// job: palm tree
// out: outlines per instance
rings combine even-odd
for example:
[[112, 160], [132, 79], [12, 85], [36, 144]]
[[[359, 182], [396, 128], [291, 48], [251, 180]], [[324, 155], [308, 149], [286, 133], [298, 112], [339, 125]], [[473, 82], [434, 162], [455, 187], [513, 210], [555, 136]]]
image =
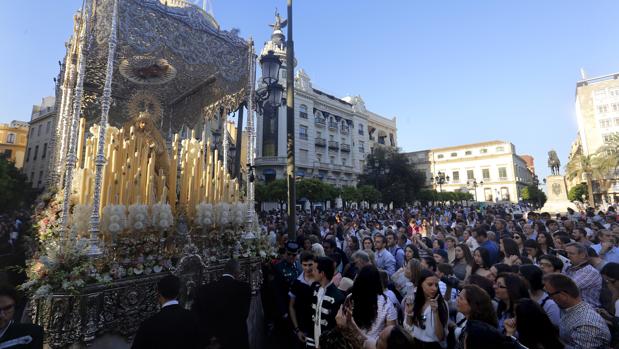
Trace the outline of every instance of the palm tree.
[[596, 169], [593, 165], [593, 155], [588, 155], [586, 156], [581, 153], [577, 153], [569, 161], [566, 166], [566, 177], [568, 180], [572, 180], [576, 178], [584, 178], [587, 184], [587, 189], [589, 193], [589, 205], [594, 208], [593, 190], [592, 181], [594, 174], [598, 174]]
[[601, 175], [600, 181], [605, 191], [607, 191], [613, 179], [617, 177], [617, 171], [619, 167], [619, 134], [614, 134], [607, 137], [604, 145], [599, 148], [595, 155], [592, 165], [597, 168]]
[[599, 182], [604, 191], [607, 191], [611, 182], [610, 180], [615, 177], [619, 166], [619, 134], [614, 134], [607, 137], [604, 145], [600, 147], [596, 153], [586, 156], [579, 152], [572, 157], [566, 166], [566, 176], [569, 181], [575, 178], [582, 178], [586, 181], [589, 194], [589, 204], [593, 207], [594, 203], [593, 190], [593, 180]]

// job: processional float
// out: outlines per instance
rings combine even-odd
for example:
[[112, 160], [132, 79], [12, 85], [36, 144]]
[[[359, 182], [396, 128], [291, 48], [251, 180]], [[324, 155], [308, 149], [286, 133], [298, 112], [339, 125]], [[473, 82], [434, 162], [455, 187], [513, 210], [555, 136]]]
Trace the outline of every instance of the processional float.
[[236, 33], [222, 30], [212, 16], [196, 6], [181, 0], [85, 0], [83, 8], [74, 18], [74, 29], [60, 73], [56, 92], [58, 113], [50, 178], [50, 191], [43, 196], [36, 213], [38, 249], [28, 267], [29, 281], [22, 286], [34, 297], [31, 314], [34, 321], [44, 326], [48, 345], [53, 348], [96, 344], [102, 336], [120, 336], [130, 340], [142, 320], [158, 311], [153, 287], [158, 279], [169, 273], [177, 274], [183, 281], [182, 300], [188, 306], [197, 287], [218, 277], [227, 258], [236, 257], [242, 260], [243, 276], [257, 292], [261, 282], [260, 260], [271, 252], [257, 225], [253, 206], [254, 192], [253, 183], [232, 178], [227, 170], [227, 139], [226, 115], [247, 106], [248, 163], [253, 165], [255, 140], [252, 102], [255, 83], [255, 55], [252, 41], [239, 38]]

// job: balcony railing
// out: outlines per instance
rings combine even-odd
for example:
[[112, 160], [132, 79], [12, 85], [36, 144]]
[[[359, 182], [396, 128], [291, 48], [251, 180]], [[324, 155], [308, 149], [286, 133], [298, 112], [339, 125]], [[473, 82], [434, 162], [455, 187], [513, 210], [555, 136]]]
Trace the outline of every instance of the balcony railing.
[[316, 146], [325, 147], [326, 145], [326, 140], [323, 138], [318, 137], [316, 138], [315, 139], [315, 144]]
[[308, 140], [308, 135], [305, 133], [300, 133], [299, 135], [299, 139], [302, 140]]
[[346, 152], [350, 152], [350, 144], [348, 144], [342, 143], [341, 146], [341, 151]]
[[268, 157], [257, 157], [255, 160], [255, 165], [258, 166], [270, 166], [285, 165], [288, 158], [284, 157], [280, 157], [270, 156]]
[[338, 127], [338, 123], [336, 122], [329, 122], [329, 129], [332, 130], [337, 131]]
[[339, 143], [336, 141], [329, 141], [328, 145], [329, 149], [331, 149], [338, 150], [339, 148]]
[[324, 119], [317, 117], [315, 119], [315, 125], [322, 127], [325, 127], [326, 123], [326, 121]]

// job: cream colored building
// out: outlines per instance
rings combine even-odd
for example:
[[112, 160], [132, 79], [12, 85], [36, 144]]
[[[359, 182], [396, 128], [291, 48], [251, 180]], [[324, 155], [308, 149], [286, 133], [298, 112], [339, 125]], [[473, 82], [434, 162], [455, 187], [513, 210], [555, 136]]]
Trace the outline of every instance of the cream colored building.
[[30, 131], [28, 135], [28, 141], [26, 153], [26, 157], [24, 162], [23, 173], [27, 176], [33, 187], [43, 189], [47, 184], [47, 179], [52, 149], [51, 148], [52, 137], [55, 131], [55, 120], [56, 116], [55, 107], [55, 96], [43, 97], [41, 105], [33, 105], [30, 123]]
[[[410, 163], [418, 170], [426, 175], [426, 186], [437, 190], [448, 191], [464, 191], [475, 195], [478, 201], [496, 202], [501, 201], [518, 202], [520, 198], [520, 192], [524, 187], [533, 183], [533, 177], [524, 160], [516, 154], [515, 146], [509, 142], [501, 141], [491, 141], [479, 143], [433, 149], [407, 153]], [[440, 185], [433, 179], [438, 176], [440, 171], [450, 178], [444, 184]], [[473, 182], [477, 182], [477, 187], [474, 186]]]
[[26, 122], [18, 121], [13, 121], [9, 124], [0, 124], [0, 156], [5, 157], [14, 163], [16, 168], [20, 169], [23, 167], [28, 131], [28, 125]]
[[[295, 91], [295, 156], [296, 176], [302, 178], [315, 178], [337, 186], [353, 186], [357, 184], [359, 174], [364, 171], [366, 158], [375, 146], [397, 147], [396, 118], [387, 118], [368, 110], [363, 99], [359, 96], [349, 96], [340, 98], [315, 86], [306, 72], [301, 68], [294, 77]], [[285, 178], [287, 154], [287, 121], [286, 104], [274, 110], [267, 107], [257, 119], [256, 148], [256, 173], [259, 180], [267, 181]], [[265, 55], [270, 51], [281, 58], [280, 83], [286, 87], [285, 38], [281, 30], [275, 27], [271, 39], [266, 43], [261, 55]]]
[[[611, 135], [619, 133], [619, 72], [609, 75], [591, 78], [584, 78], [576, 83], [575, 104], [575, 110], [578, 126], [578, 138], [572, 145], [570, 157], [580, 152], [586, 156], [595, 154]], [[612, 181], [605, 200], [611, 202], [619, 198], [619, 173], [609, 174]], [[594, 193], [598, 200], [602, 194], [598, 185], [594, 181]], [[574, 185], [581, 181], [577, 179], [569, 184]]]

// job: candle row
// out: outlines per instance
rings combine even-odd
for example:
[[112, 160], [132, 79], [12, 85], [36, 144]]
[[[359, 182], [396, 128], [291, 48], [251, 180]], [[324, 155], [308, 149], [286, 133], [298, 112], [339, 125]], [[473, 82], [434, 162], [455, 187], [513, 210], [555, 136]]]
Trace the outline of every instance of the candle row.
[[[105, 159], [101, 189], [100, 212], [108, 205], [121, 205], [169, 203], [174, 213], [181, 206], [190, 219], [195, 217], [195, 206], [200, 203], [238, 202], [240, 198], [240, 186], [236, 179], [231, 179], [219, 158], [218, 150], [210, 151], [211, 145], [204, 133], [201, 140], [196, 139], [194, 130], [190, 138], [180, 141], [179, 135], [175, 133], [171, 146], [170, 155], [161, 136], [152, 134], [158, 130], [131, 127], [122, 129], [107, 127], [104, 149]], [[91, 204], [94, 191], [95, 163], [98, 145], [98, 124], [89, 128], [90, 137], [86, 137], [86, 121], [81, 118], [80, 123], [78, 150], [78, 167], [76, 171], [76, 180], [79, 184], [79, 192], [74, 198], [77, 204]]]

